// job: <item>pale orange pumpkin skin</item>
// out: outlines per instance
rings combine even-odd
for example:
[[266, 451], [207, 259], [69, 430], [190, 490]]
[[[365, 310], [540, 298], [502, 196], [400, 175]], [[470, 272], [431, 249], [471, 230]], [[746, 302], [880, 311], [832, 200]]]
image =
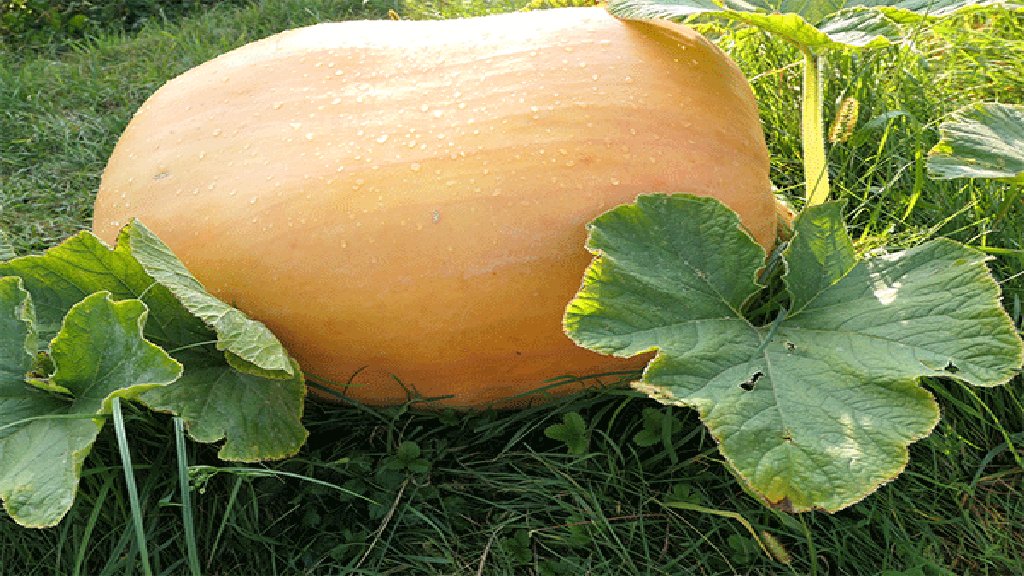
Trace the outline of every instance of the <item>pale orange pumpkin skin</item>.
[[769, 249], [775, 240], [776, 210], [768, 176], [769, 160], [752, 92], [736, 66], [707, 40], [682, 25], [619, 22], [600, 8], [578, 8], [449, 21], [368, 21], [327, 24], [285, 32], [229, 52], [168, 82], [141, 107], [122, 136], [103, 175], [95, 209], [94, 231], [109, 243], [133, 216], [157, 233], [212, 292], [270, 326], [313, 381], [333, 383], [351, 397], [374, 405], [406, 401], [409, 389], [424, 397], [452, 396], [432, 406], [510, 405], [509, 398], [542, 386], [547, 378], [639, 368], [638, 362], [605, 357], [576, 347], [562, 332], [563, 309], [575, 293], [591, 256], [584, 250], [585, 224], [604, 211], [649, 192], [712, 194], [737, 211], [752, 237]]

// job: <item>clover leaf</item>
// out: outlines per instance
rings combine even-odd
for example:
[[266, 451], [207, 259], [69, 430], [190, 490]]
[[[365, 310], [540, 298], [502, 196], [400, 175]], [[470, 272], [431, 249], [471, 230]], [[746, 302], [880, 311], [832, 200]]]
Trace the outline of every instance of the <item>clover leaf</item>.
[[48, 352], [54, 371], [50, 374], [29, 374], [36, 364], [37, 341], [31, 297], [17, 277], [0, 278], [0, 412], [0, 495], [10, 516], [24, 526], [41, 527], [56, 525], [71, 507], [78, 484], [81, 467], [111, 409], [113, 397], [133, 399], [145, 391], [175, 381], [181, 373], [181, 365], [160, 348], [145, 339], [142, 330], [148, 310], [140, 300], [113, 301], [108, 292], [96, 292], [71, 307]]
[[755, 326], [744, 317], [744, 305], [762, 292], [756, 276], [764, 263], [764, 251], [740, 228], [737, 216], [714, 199], [650, 194], [604, 214], [591, 223], [588, 247], [596, 256], [565, 316], [566, 333], [582, 347], [623, 357], [657, 350], [636, 387], [664, 403], [694, 407], [717, 441], [730, 468], [747, 488], [771, 506], [795, 512], [819, 508], [833, 512], [857, 502], [900, 473], [908, 460], [908, 444], [929, 434], [939, 419], [938, 406], [918, 380], [924, 376], [949, 376], [977, 386], [995, 386], [1010, 380], [1022, 362], [1022, 345], [1011, 320], [1000, 305], [998, 287], [986, 268], [985, 255], [944, 238], [901, 252], [855, 262], [838, 205], [831, 203], [805, 209], [795, 223], [795, 237], [785, 252], [787, 302], [770, 326]]
[[587, 453], [590, 442], [590, 436], [584, 419], [578, 412], [571, 412], [564, 415], [561, 423], [548, 426], [544, 430], [544, 435], [554, 440], [563, 442], [567, 448], [569, 455], [583, 455]]
[[942, 179], [969, 178], [990, 178], [1024, 186], [1024, 106], [993, 103], [978, 103], [963, 108], [955, 112], [950, 120], [940, 125], [941, 140], [929, 151], [928, 168], [933, 178]]

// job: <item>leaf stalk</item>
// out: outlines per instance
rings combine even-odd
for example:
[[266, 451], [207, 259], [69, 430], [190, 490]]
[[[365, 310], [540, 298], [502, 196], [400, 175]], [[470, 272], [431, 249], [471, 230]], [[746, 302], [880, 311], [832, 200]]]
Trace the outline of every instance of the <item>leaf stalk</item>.
[[826, 158], [823, 120], [822, 73], [824, 59], [808, 47], [800, 47], [804, 57], [803, 84], [801, 98], [801, 125], [806, 187], [806, 206], [813, 206], [826, 202], [829, 197], [829, 181]]

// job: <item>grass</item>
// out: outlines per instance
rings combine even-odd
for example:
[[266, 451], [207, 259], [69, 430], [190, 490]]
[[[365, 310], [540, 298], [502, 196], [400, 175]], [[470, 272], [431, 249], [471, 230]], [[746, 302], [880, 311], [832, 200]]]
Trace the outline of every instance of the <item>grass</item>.
[[[838, 514], [787, 515], [766, 509], [739, 489], [692, 411], [663, 407], [624, 388], [595, 392], [512, 413], [422, 413], [413, 405], [382, 409], [311, 402], [307, 407], [308, 445], [297, 458], [259, 466], [234, 466], [216, 460], [213, 447], [189, 443], [178, 453], [174, 420], [123, 406], [140, 511], [133, 514], [115, 432], [107, 426], [85, 466], [75, 506], [59, 527], [27, 531], [0, 517], [0, 571], [4, 574], [142, 574], [144, 547], [154, 574], [866, 574], [1024, 574], [1024, 395], [1019, 378], [1006, 387], [979, 391], [941, 380], [925, 382], [939, 399], [944, 418], [932, 436], [913, 445], [907, 472], [859, 504]], [[1003, 184], [930, 181], [923, 171], [923, 154], [937, 140], [937, 124], [959, 105], [978, 99], [1024, 102], [1016, 72], [1024, 67], [1024, 26], [1018, 18], [991, 13], [959, 17], [917, 31], [910, 46], [832, 58], [826, 100], [830, 119], [842, 99], [855, 99], [860, 106], [848, 138], [829, 147], [835, 193], [845, 200], [860, 248], [909, 246], [945, 234], [997, 254], [992, 262], [1009, 311], [1020, 326], [1024, 296], [1024, 214]], [[104, 161], [135, 108], [165, 80], [218, 53], [282, 29], [322, 20], [385, 16], [389, 7], [412, 16], [446, 16], [516, 8], [517, 4], [347, 2], [323, 0], [266, 0], [249, 7], [224, 5], [178, 22], [153, 22], [134, 35], [108, 34], [75, 44], [65, 51], [0, 52], [0, 221], [20, 253], [39, 251], [88, 225], [92, 200]], [[801, 192], [797, 109], [798, 55], [784, 43], [761, 34], [707, 28], [753, 79], [773, 156], [773, 178], [782, 193], [797, 200]], [[583, 424], [583, 450], [574, 450], [543, 432], [574, 413]], [[182, 497], [181, 472], [191, 473], [192, 490]]]

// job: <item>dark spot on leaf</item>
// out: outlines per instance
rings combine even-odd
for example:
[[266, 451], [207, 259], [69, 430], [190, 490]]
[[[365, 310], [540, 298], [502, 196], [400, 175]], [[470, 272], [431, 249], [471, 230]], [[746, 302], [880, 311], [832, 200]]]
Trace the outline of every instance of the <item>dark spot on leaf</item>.
[[796, 347], [795, 343], [790, 342], [786, 342], [785, 345], [787, 352], [791, 352], [795, 351]]
[[783, 441], [789, 443], [793, 442], [793, 437], [791, 432], [787, 431], [783, 433], [782, 437]]
[[740, 386], [743, 390], [748, 391], [753, 390], [756, 384], [760, 378], [764, 376], [763, 372], [758, 371], [753, 374], [750, 379], [740, 384]]
[[793, 513], [794, 509], [791, 501], [787, 496], [781, 500], [777, 502], [770, 502], [769, 505], [772, 508], [788, 513]]
[[944, 366], [944, 371], [945, 371], [951, 374], [955, 374], [959, 372], [959, 368], [958, 367], [954, 365], [952, 361], [949, 361], [945, 367]]

